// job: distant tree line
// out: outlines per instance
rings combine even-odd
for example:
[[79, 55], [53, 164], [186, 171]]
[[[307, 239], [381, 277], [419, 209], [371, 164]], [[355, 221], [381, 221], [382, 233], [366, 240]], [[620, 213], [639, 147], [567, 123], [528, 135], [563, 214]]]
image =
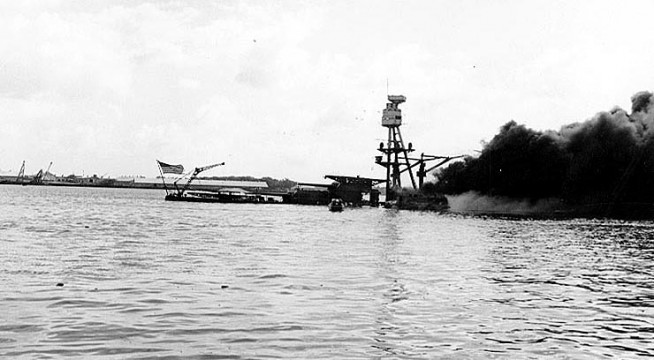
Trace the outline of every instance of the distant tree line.
[[268, 185], [268, 189], [273, 190], [287, 191], [297, 184], [295, 181], [287, 179], [276, 179], [269, 177], [257, 178], [250, 176], [223, 176], [217, 177], [206, 177], [202, 179], [211, 180], [237, 181], [264, 181]]

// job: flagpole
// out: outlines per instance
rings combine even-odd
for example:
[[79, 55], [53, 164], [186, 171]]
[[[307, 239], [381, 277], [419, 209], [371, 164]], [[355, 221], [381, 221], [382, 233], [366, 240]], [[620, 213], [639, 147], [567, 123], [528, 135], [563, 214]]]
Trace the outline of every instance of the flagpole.
[[161, 168], [160, 164], [158, 160], [156, 160], [158, 165], [158, 167], [160, 171], [161, 176], [163, 185], [166, 192], [166, 195], [170, 195], [169, 194], [165, 181], [162, 169]]

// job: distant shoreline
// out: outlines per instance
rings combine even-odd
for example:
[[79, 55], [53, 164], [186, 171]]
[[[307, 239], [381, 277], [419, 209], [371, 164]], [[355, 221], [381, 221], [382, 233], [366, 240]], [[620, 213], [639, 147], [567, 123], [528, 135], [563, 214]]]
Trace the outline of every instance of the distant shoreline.
[[[101, 179], [95, 182], [75, 182], [53, 181], [46, 181], [39, 183], [22, 182], [14, 180], [6, 180], [0, 179], [0, 185], [35, 186], [66, 187], [106, 188], [146, 189], [165, 190], [175, 190], [174, 184], [167, 184], [152, 182], [121, 181], [113, 179]], [[287, 191], [274, 190], [270, 190], [265, 186], [259, 187], [248, 184], [238, 184], [233, 181], [222, 185], [191, 184], [188, 189], [193, 190], [218, 191], [227, 187], [241, 187], [259, 193], [282, 194]]]

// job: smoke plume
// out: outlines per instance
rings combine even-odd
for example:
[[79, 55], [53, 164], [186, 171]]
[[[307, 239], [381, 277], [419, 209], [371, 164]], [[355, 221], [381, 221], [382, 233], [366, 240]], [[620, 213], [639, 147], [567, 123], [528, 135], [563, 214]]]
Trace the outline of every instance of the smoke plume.
[[[451, 205], [453, 209], [463, 205], [487, 209], [536, 211], [561, 202], [567, 205], [611, 207], [615, 205], [654, 203], [654, 102], [654, 95], [650, 92], [639, 92], [633, 96], [631, 114], [619, 108], [597, 114], [586, 121], [567, 125], [556, 131], [536, 131], [511, 121], [500, 128], [500, 132], [484, 147], [478, 157], [468, 157], [437, 172], [437, 190], [450, 195], [465, 195], [451, 198]], [[543, 204], [543, 199], [560, 199], [556, 201], [547, 200]]]
[[486, 196], [474, 191], [470, 191], [459, 195], [453, 195], [447, 196], [450, 210], [459, 213], [484, 214], [532, 215], [541, 215], [550, 214], [561, 209], [561, 200], [554, 198], [541, 199], [535, 200], [510, 198], [501, 196]]

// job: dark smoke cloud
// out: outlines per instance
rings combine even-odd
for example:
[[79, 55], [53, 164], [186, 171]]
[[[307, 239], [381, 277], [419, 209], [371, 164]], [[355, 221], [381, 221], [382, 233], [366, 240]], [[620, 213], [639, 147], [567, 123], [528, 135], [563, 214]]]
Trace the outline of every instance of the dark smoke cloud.
[[436, 186], [439, 191], [452, 195], [474, 192], [474, 197], [487, 196], [501, 198], [524, 199], [533, 203], [540, 199], [561, 199], [565, 204], [579, 207], [609, 209], [617, 206], [654, 204], [654, 95], [650, 92], [639, 92], [633, 96], [631, 114], [619, 108], [606, 112], [601, 112], [586, 121], [563, 126], [559, 131], [536, 131], [511, 121], [500, 128], [500, 132], [484, 147], [478, 157], [468, 157], [441, 170], [436, 174], [438, 181]]
[[652, 106], [654, 106], [654, 102], [652, 99], [652, 93], [645, 91], [643, 91], [636, 94], [631, 98], [632, 102], [632, 113], [639, 113], [637, 112], [646, 113], [651, 113]]

